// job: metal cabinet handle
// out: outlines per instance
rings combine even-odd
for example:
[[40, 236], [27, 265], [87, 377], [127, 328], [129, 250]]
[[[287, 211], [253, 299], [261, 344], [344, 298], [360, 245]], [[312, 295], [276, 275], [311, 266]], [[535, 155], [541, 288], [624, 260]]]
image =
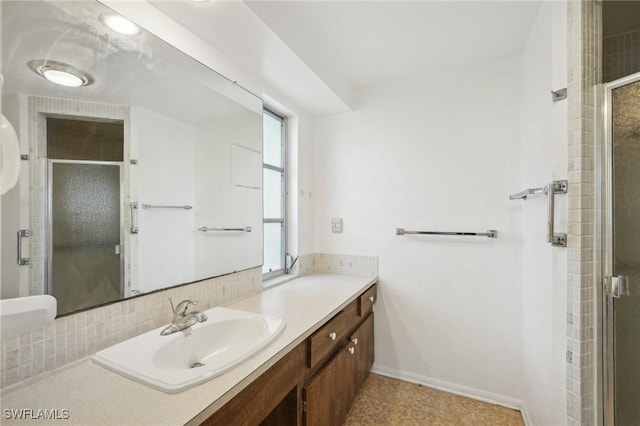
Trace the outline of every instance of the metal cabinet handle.
[[138, 222], [137, 217], [138, 203], [136, 202], [131, 202], [130, 204], [131, 226], [130, 230], [131, 234], [137, 234], [138, 232]]
[[368, 300], [373, 303], [375, 299], [374, 296], [370, 296], [369, 295]]
[[354, 347], [350, 347], [349, 346], [348, 351], [351, 355], [354, 355], [355, 349]]
[[550, 183], [549, 185], [545, 186], [545, 192], [547, 195], [547, 242], [551, 243], [554, 246], [566, 247], [567, 243], [567, 233], [554, 233], [555, 200], [555, 194], [567, 194], [567, 180], [558, 180]]
[[331, 332], [328, 337], [333, 341], [335, 341], [337, 337], [337, 333], [335, 332]]
[[22, 250], [23, 252], [23, 239], [30, 236], [29, 230], [19, 230], [17, 233], [17, 264], [21, 266], [29, 265], [30, 262], [28, 257], [23, 257]]
[[354, 338], [352, 338], [351, 340], [355, 346], [356, 345], [358, 344], [358, 338], [356, 337]]

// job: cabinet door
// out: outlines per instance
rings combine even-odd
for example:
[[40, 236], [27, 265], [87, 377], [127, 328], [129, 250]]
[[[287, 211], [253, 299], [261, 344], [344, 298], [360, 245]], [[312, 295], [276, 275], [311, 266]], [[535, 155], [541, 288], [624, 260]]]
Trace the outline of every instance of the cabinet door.
[[354, 345], [348, 343], [304, 388], [306, 406], [305, 425], [310, 426], [332, 426], [341, 425], [345, 419], [356, 393], [356, 368], [357, 364]]
[[354, 333], [351, 337], [352, 344], [355, 348], [356, 362], [356, 375], [355, 380], [356, 392], [360, 389], [368, 375], [374, 361], [374, 315], [372, 312], [359, 328]]

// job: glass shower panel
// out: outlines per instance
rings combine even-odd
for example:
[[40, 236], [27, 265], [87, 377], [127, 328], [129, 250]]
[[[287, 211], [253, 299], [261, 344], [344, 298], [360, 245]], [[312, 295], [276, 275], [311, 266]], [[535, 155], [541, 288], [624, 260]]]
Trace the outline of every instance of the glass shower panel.
[[615, 423], [619, 425], [633, 425], [640, 421], [639, 393], [640, 389], [640, 153], [640, 80], [612, 90], [612, 121], [613, 183], [613, 262], [614, 276], [628, 276], [629, 295], [614, 300], [614, 333]]
[[120, 250], [121, 218], [120, 165], [72, 162], [63, 162], [52, 160], [50, 164], [50, 259], [49, 292], [58, 300], [58, 315], [120, 299], [122, 295], [122, 279]]

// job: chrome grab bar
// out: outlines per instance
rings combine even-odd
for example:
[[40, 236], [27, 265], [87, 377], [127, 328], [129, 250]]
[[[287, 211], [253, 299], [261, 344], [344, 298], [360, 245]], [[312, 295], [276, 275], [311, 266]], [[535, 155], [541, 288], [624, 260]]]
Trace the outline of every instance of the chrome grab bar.
[[563, 247], [567, 246], [567, 233], [554, 233], [555, 211], [555, 194], [566, 194], [568, 190], [568, 180], [556, 180], [545, 186], [540, 188], [530, 188], [510, 196], [510, 200], [522, 199], [526, 200], [529, 195], [542, 194], [547, 194], [547, 232], [546, 241], [550, 243], [554, 246]]
[[490, 238], [497, 238], [498, 230], [488, 230], [484, 233], [480, 232], [450, 232], [428, 231], [409, 231], [402, 228], [396, 228], [396, 235], [405, 235], [409, 234], [420, 235], [443, 235], [466, 236], [484, 236]]
[[552, 246], [567, 247], [567, 233], [554, 233], [555, 205], [555, 194], [566, 194], [568, 185], [567, 180], [559, 180], [552, 182], [545, 187], [545, 192], [547, 195], [547, 240]]
[[130, 205], [130, 210], [131, 226], [130, 230], [131, 234], [137, 234], [138, 232], [138, 224], [137, 217], [138, 203], [136, 202], [131, 202]]
[[213, 231], [223, 231], [242, 232], [252, 232], [252, 227], [248, 226], [241, 228], [213, 228], [205, 226], [198, 228], [198, 231], [204, 232]]
[[189, 210], [193, 208], [191, 205], [159, 205], [141, 204], [142, 209], [154, 209], [158, 208], [165, 209], [182, 209]]
[[22, 250], [23, 252], [23, 238], [30, 237], [30, 231], [25, 229], [17, 231], [17, 264], [21, 266], [29, 265], [30, 261], [28, 257], [27, 258], [23, 257]]

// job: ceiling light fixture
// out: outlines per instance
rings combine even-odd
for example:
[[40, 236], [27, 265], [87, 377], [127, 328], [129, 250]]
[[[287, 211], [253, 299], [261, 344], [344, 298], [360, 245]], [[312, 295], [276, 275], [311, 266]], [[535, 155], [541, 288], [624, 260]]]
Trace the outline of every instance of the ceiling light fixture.
[[91, 84], [92, 80], [88, 74], [82, 72], [67, 64], [59, 62], [46, 60], [35, 60], [30, 62], [29, 63], [29, 68], [44, 78], [56, 84], [68, 87], [76, 87], [85, 86]]
[[129, 20], [119, 15], [113, 14], [105, 14], [100, 17], [103, 23], [113, 30], [121, 34], [126, 35], [134, 35], [140, 33], [140, 28], [135, 24]]

